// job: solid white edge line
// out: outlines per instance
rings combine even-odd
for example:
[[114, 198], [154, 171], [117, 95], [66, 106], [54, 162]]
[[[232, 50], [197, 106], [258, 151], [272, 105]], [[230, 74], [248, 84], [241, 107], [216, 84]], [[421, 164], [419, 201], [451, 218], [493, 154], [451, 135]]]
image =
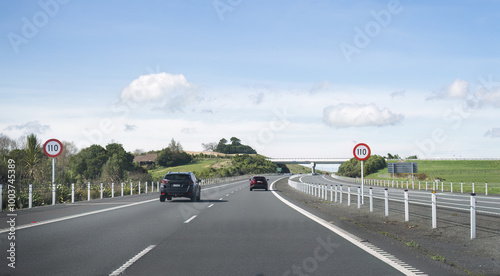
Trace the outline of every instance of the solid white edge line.
[[[157, 202], [155, 201], [150, 199], [150, 200], [143, 201], [129, 204], [110, 208], [98, 210], [90, 212], [74, 215], [43, 221], [35, 222], [37, 223], [27, 224], [15, 227], [16, 231], [19, 230], [27, 228], [39, 226], [43, 225], [62, 221], [80, 217], [96, 214], [100, 213], [119, 209], [137, 205], [152, 202]], [[1, 233], [9, 232], [11, 228], [4, 228], [6, 229], [1, 229], [0, 232]]]
[[193, 215], [193, 216], [184, 222], [185, 224], [186, 222], [186, 224], [190, 222], [195, 218], [197, 217], [197, 215]]
[[119, 275], [125, 271], [125, 270], [142, 257], [154, 248], [157, 245], [150, 245], [142, 251], [128, 261], [119, 268], [110, 274], [108, 275], [111, 276], [115, 276]]
[[340, 236], [366, 252], [377, 258], [387, 264], [406, 275], [416, 275], [415, 273], [396, 263], [382, 254], [372, 249], [368, 246], [360, 241], [360, 239], [340, 228], [324, 220], [293, 204], [285, 199], [279, 195], [274, 191], [273, 186], [275, 183], [284, 178], [280, 178], [271, 184], [271, 191], [277, 198], [290, 207], [314, 221]]

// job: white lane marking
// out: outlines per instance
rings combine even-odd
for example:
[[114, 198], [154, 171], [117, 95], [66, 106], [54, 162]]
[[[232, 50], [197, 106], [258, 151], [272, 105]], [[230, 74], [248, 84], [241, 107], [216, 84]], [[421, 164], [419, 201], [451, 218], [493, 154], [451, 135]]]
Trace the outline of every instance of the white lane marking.
[[282, 177], [272, 183], [270, 187], [273, 194], [280, 200], [284, 203], [297, 211], [305, 216], [330, 230], [353, 244], [368, 253], [406, 275], [415, 275], [418, 274], [404, 267], [395, 261], [402, 262], [390, 254], [388, 255], [392, 257], [387, 257], [388, 253], [384, 252], [380, 252], [380, 249], [375, 251], [374, 246], [366, 242], [362, 242], [362, 239], [353, 235], [346, 231], [334, 225], [293, 204], [285, 199], [279, 195], [274, 191], [273, 186], [276, 182], [282, 179]]
[[207, 208], [212, 208], [210, 207], [214, 206], [214, 204], [210, 204]]
[[[43, 221], [39, 221], [35, 223], [22, 225], [16, 227], [16, 230], [19, 230], [32, 227], [58, 222], [75, 218], [91, 215], [105, 212], [119, 209], [129, 207], [146, 203], [155, 202], [157, 201], [155, 200], [145, 200], [147, 201], [143, 201], [115, 207], [100, 210], [84, 213], [68, 216], [49, 220]], [[9, 228], [5, 228], [0, 230], [0, 233], [4, 233], [9, 231]]]
[[219, 201], [223, 200], [223, 198], [220, 198]]
[[186, 224], [190, 222], [195, 218], [197, 217], [197, 215], [193, 215], [193, 216], [184, 222], [185, 224], [186, 222]]
[[230, 195], [228, 194], [226, 194], [226, 197]]
[[125, 271], [125, 270], [142, 257], [154, 248], [157, 245], [150, 245], [150, 246], [146, 248], [131, 259], [124, 264], [119, 268], [110, 274], [108, 275], [111, 276], [115, 276], [119, 275]]

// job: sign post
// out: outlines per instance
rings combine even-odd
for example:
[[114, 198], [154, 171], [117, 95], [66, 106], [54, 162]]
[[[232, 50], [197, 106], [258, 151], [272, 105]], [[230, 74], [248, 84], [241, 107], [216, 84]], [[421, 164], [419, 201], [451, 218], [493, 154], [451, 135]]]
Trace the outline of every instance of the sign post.
[[62, 143], [59, 140], [55, 139], [51, 139], [47, 141], [46, 141], [43, 147], [44, 152], [47, 156], [52, 158], [52, 205], [55, 205], [55, 157], [59, 156], [62, 153], [63, 147]]
[[354, 156], [357, 160], [361, 161], [361, 203], [364, 204], [364, 172], [363, 161], [367, 160], [370, 157], [371, 153], [369, 146], [363, 143], [359, 143], [354, 147], [353, 152]]

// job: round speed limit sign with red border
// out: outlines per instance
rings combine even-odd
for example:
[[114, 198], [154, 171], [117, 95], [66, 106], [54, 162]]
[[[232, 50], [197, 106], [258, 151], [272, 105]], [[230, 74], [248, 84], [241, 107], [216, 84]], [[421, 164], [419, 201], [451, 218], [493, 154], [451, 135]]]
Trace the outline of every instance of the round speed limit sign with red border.
[[50, 139], [44, 144], [43, 149], [45, 153], [48, 157], [50, 157], [54, 158], [58, 156], [62, 153], [63, 147], [62, 143], [59, 140], [55, 139]]
[[371, 153], [369, 146], [363, 143], [359, 143], [354, 147], [353, 152], [354, 156], [357, 160], [362, 161], [366, 160], [370, 157]]

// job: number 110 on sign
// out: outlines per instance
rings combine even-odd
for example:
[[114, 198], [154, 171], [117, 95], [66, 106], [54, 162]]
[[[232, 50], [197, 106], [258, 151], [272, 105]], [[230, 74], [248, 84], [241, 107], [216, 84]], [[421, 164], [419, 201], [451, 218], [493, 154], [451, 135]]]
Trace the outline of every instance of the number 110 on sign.
[[354, 155], [354, 157], [360, 161], [363, 161], [369, 158], [371, 153], [369, 146], [363, 143], [360, 143], [355, 146], [353, 151]]

